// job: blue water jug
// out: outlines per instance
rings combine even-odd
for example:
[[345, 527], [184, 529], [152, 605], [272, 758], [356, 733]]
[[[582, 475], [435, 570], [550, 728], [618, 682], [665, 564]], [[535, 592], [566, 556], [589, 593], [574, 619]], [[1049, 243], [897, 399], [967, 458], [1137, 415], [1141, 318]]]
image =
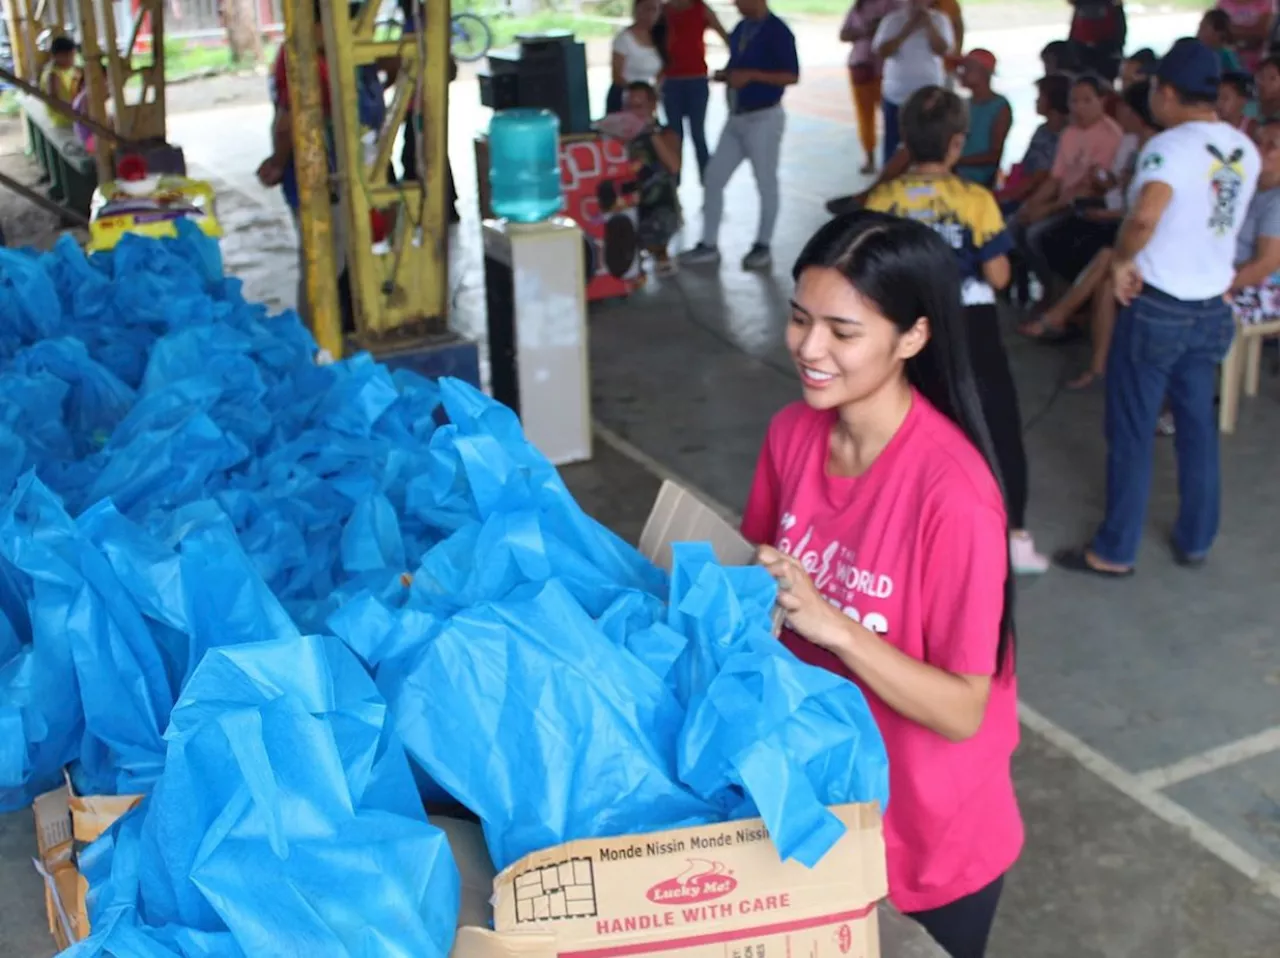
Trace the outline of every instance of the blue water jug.
[[543, 221], [556, 214], [563, 206], [559, 161], [559, 117], [548, 110], [513, 109], [496, 113], [491, 120], [489, 132], [491, 202], [494, 215], [519, 223], [533, 223]]

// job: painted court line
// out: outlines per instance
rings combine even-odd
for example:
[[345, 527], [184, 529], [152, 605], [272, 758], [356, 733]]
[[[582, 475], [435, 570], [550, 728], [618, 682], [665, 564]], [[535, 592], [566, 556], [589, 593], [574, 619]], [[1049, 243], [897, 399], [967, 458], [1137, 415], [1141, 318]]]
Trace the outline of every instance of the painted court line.
[[1143, 783], [1138, 776], [1128, 772], [1082, 741], [1024, 703], [1019, 704], [1020, 719], [1026, 727], [1071, 756], [1093, 773], [1159, 818], [1183, 832], [1208, 851], [1258, 884], [1271, 895], [1280, 898], [1280, 871], [1266, 864], [1169, 797]]
[[1166, 766], [1149, 770], [1135, 777], [1145, 787], [1155, 790], [1165, 789], [1175, 784], [1276, 751], [1280, 749], [1280, 726], [1276, 726], [1253, 735], [1246, 737], [1186, 758]]
[[[1208, 852], [1255, 883], [1272, 896], [1280, 899], [1280, 872], [1241, 847], [1225, 835], [1158, 790], [1141, 776], [1128, 772], [1077, 737], [1023, 702], [1019, 705], [1020, 720], [1025, 727], [1067, 754], [1092, 773], [1158, 818], [1182, 832]], [[736, 523], [740, 517], [737, 512], [688, 482], [597, 420], [594, 424], [594, 433], [603, 443], [661, 479], [679, 483], [722, 516]], [[1237, 746], [1252, 743], [1251, 747], [1258, 747], [1254, 741], [1262, 735], [1233, 744]], [[1229, 751], [1233, 746], [1225, 746], [1198, 758]], [[1273, 729], [1270, 734], [1280, 734], [1280, 729]]]

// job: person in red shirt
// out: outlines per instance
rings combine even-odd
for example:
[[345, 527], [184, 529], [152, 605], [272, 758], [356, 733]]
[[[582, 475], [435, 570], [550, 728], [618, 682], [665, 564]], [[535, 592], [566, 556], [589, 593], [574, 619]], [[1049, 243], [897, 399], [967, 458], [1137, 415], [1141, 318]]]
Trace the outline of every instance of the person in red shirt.
[[1127, 33], [1127, 20], [1122, 0], [1067, 0], [1074, 9], [1068, 38], [1077, 47], [1083, 67], [1096, 73], [1113, 84], [1120, 70]]
[[710, 156], [705, 129], [709, 95], [705, 34], [708, 29], [712, 30], [728, 45], [728, 34], [714, 11], [702, 0], [667, 0], [653, 35], [664, 63], [661, 88], [662, 104], [670, 127], [683, 139], [687, 122], [688, 134], [693, 142], [699, 173], [705, 169]]
[[793, 269], [796, 286], [786, 340], [803, 386], [803, 400], [782, 410], [769, 426], [742, 523], [743, 535], [759, 546], [758, 558], [775, 576], [787, 622], [782, 641], [801, 659], [847, 677], [862, 689], [880, 728], [890, 759], [890, 799], [884, 822], [890, 899], [899, 910], [918, 921], [953, 958], [983, 956], [1006, 874], [1020, 854], [1025, 836], [1009, 766], [1019, 738], [1007, 512], [968, 351], [955, 256], [944, 240], [925, 224], [864, 211], [834, 218], [810, 239]]

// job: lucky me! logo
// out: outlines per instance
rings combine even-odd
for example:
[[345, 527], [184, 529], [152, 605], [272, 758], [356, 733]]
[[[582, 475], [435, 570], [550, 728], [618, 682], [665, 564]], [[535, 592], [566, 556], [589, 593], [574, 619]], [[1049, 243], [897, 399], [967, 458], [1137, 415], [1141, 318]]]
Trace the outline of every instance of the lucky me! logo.
[[738, 883], [722, 863], [706, 860], [690, 860], [688, 868], [678, 876], [663, 881], [651, 887], [646, 893], [646, 897], [652, 902], [660, 904], [691, 904], [714, 900], [730, 894], [737, 888]]

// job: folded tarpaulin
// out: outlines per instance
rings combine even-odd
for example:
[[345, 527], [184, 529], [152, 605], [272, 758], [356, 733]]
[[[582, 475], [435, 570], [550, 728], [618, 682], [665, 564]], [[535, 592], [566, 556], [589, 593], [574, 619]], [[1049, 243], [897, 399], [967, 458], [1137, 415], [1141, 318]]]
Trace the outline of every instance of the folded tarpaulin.
[[444, 834], [427, 822], [403, 750], [387, 720], [386, 707], [359, 660], [336, 639], [308, 635], [212, 651], [193, 674], [173, 712], [164, 771], [153, 793], [80, 857], [89, 886], [90, 938], [64, 953], [69, 958], [253, 958], [281, 954], [351, 958], [446, 958], [451, 947], [459, 904], [459, 877]]

